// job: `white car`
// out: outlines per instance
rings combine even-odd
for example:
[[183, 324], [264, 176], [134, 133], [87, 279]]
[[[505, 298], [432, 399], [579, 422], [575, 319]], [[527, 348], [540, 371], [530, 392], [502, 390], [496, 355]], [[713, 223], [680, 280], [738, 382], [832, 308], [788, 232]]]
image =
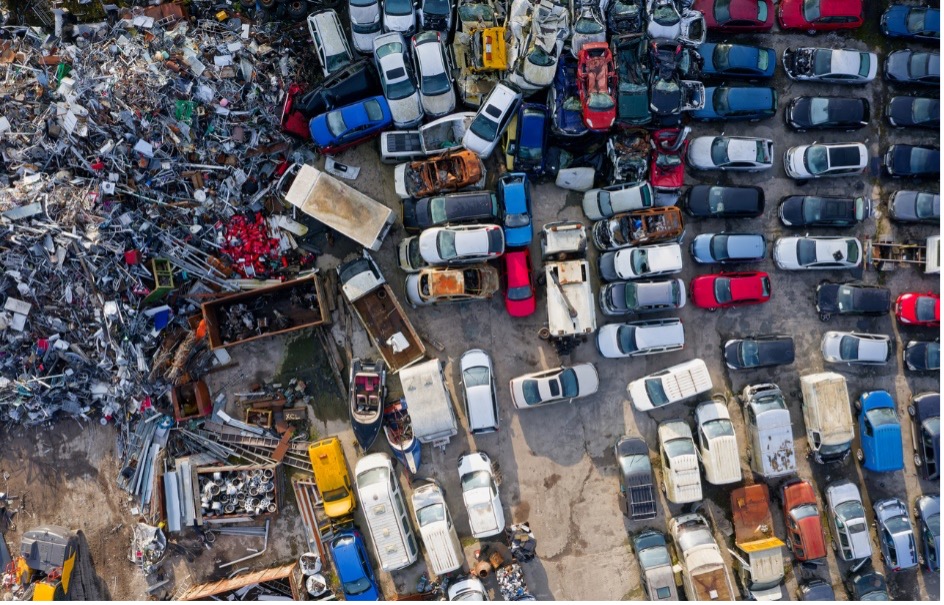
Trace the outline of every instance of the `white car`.
[[383, 5], [383, 28], [385, 32], [397, 32], [401, 34], [405, 37], [411, 37], [416, 31], [416, 17], [415, 6], [412, 0], [384, 0]]
[[463, 146], [483, 158], [489, 157], [499, 142], [512, 117], [516, 115], [522, 96], [519, 91], [503, 83], [499, 83], [489, 94], [480, 107], [468, 130], [463, 137]]
[[486, 588], [482, 582], [476, 576], [470, 576], [458, 581], [449, 583], [447, 593], [449, 601], [485, 601], [489, 600]]
[[401, 33], [394, 32], [381, 35], [374, 39], [373, 51], [375, 63], [379, 74], [384, 95], [388, 102], [395, 127], [410, 128], [420, 123], [424, 114], [412, 67], [407, 59], [407, 46]]
[[712, 485], [723, 485], [741, 481], [740, 457], [734, 427], [727, 407], [723, 401], [713, 400], [700, 403], [696, 408], [695, 414], [698, 438], [699, 454], [705, 473], [706, 480]]
[[691, 168], [701, 170], [743, 171], [756, 172], [766, 170], [772, 167], [773, 161], [773, 141], [769, 139], [746, 137], [703, 136], [695, 138], [691, 143], [687, 153], [687, 160]]
[[891, 342], [889, 336], [880, 334], [834, 331], [829, 331], [824, 334], [821, 345], [821, 351], [826, 362], [862, 365], [883, 365], [888, 362], [891, 357]]
[[355, 50], [362, 53], [372, 53], [374, 39], [382, 33], [381, 13], [382, 9], [379, 0], [349, 0], [349, 14], [352, 39]]
[[878, 69], [878, 58], [876, 54], [852, 49], [838, 49], [804, 47], [794, 49], [788, 48], [783, 51], [782, 64], [789, 79], [800, 81], [829, 82], [840, 84], [864, 84], [875, 79]]
[[414, 36], [412, 40], [414, 56], [419, 83], [421, 103], [426, 115], [432, 117], [441, 117], [454, 111], [456, 104], [456, 97], [453, 85], [453, 79], [450, 66], [442, 40], [442, 34], [435, 31], [424, 31]]
[[497, 399], [492, 362], [487, 353], [480, 349], [472, 349], [463, 354], [460, 359], [460, 373], [470, 433], [475, 434], [492, 432], [499, 429], [499, 420]]
[[490, 458], [483, 452], [474, 452], [460, 457], [458, 461], [458, 472], [461, 485], [463, 501], [468, 513], [471, 532], [473, 537], [479, 539], [497, 535], [503, 532], [505, 527], [505, 519]]
[[576, 58], [584, 44], [595, 42], [606, 42], [607, 30], [600, 8], [598, 0], [584, 0], [580, 6], [574, 6], [578, 13], [574, 22], [573, 33], [571, 40], [571, 53]]
[[561, 367], [523, 375], [512, 379], [509, 383], [512, 401], [517, 409], [526, 409], [566, 400], [571, 400], [588, 396], [597, 392], [599, 385], [599, 377], [595, 366], [590, 362], [567, 367]]
[[795, 179], [807, 179], [831, 177], [838, 177], [861, 174], [865, 171], [869, 161], [868, 150], [863, 143], [815, 144], [792, 147], [784, 154], [783, 162], [785, 170], [788, 176]]
[[828, 516], [830, 523], [830, 532], [833, 536], [832, 543], [838, 557], [845, 561], [852, 561], [864, 559], [871, 557], [872, 549], [869, 534], [869, 527], [859, 490], [853, 483], [847, 480], [842, 480], [828, 484], [825, 490]]
[[628, 183], [587, 191], [584, 195], [582, 203], [583, 210], [588, 219], [595, 221], [609, 218], [619, 213], [648, 208], [652, 207], [654, 199], [652, 187], [647, 181], [636, 183]]
[[704, 42], [707, 28], [703, 14], [696, 10], [684, 9], [680, 12], [674, 0], [648, 0], [647, 5], [647, 34], [650, 39], [676, 40], [682, 43], [697, 46]]
[[691, 429], [686, 422], [678, 420], [661, 422], [658, 429], [660, 460], [663, 478], [662, 489], [667, 499], [672, 503], [679, 504], [698, 502], [703, 499], [703, 494], [697, 454], [694, 443]]
[[605, 253], [599, 258], [599, 268], [602, 279], [609, 282], [620, 280], [637, 279], [672, 274], [681, 272], [683, 267], [681, 246], [675, 243], [627, 248]]
[[504, 253], [505, 241], [502, 227], [497, 225], [453, 225], [455, 226], [437, 227], [424, 230], [419, 237], [419, 248], [422, 259], [431, 265], [472, 263], [494, 259]]
[[836, 236], [792, 236], [777, 239], [773, 249], [773, 259], [777, 267], [784, 270], [847, 269], [858, 267], [862, 261], [862, 244], [857, 238]]
[[606, 324], [598, 330], [596, 342], [598, 351], [606, 358], [616, 358], [633, 357], [680, 350], [684, 347], [684, 332], [681, 320], [677, 318], [667, 318], [616, 324]]
[[330, 9], [310, 14], [307, 18], [307, 24], [318, 59], [321, 64], [323, 75], [326, 77], [333, 73], [338, 71], [353, 62], [353, 55], [349, 47], [347, 39], [336, 12]]
[[702, 359], [696, 358], [634, 380], [627, 385], [627, 392], [634, 407], [639, 411], [646, 412], [688, 399], [702, 393], [710, 391], [714, 386], [706, 364]]

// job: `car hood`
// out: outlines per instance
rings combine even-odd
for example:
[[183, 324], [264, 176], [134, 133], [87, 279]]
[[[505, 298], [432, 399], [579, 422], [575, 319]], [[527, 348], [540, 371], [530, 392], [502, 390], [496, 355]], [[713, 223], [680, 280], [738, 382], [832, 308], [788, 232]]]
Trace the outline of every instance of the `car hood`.
[[381, 18], [381, 13], [379, 4], [363, 7], [349, 4], [349, 12], [351, 20], [354, 24], [363, 25], [378, 23]]
[[453, 87], [451, 85], [448, 91], [435, 95], [423, 95], [421, 99], [423, 108], [427, 116], [434, 117], [442, 116], [448, 114], [454, 110], [456, 105], [456, 99]]
[[803, 196], [790, 196], [781, 203], [780, 210], [780, 215], [784, 223], [788, 225], [799, 225], [803, 223]]
[[696, 137], [690, 144], [688, 150], [688, 158], [690, 163], [697, 168], [708, 168], [713, 167], [710, 153], [712, 141], [716, 137], [706, 136], [701, 137]]
[[398, 127], [409, 127], [414, 125], [422, 119], [423, 115], [423, 110], [420, 101], [420, 96], [418, 92], [415, 92], [408, 97], [397, 100], [388, 100], [388, 104], [390, 109], [394, 124]]

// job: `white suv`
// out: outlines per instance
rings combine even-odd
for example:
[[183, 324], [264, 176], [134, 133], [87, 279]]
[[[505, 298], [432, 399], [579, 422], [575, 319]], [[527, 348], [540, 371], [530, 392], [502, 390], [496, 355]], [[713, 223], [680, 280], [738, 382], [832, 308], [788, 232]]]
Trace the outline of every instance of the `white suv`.
[[598, 332], [596, 342], [598, 351], [606, 358], [634, 357], [681, 350], [684, 346], [684, 332], [681, 320], [677, 318], [666, 318], [617, 324], [608, 324], [601, 327]]
[[784, 167], [788, 176], [795, 179], [807, 179], [848, 176], [862, 174], [868, 165], [869, 155], [865, 145], [861, 143], [815, 144], [803, 145], [789, 148], [784, 155]]
[[463, 146], [483, 158], [488, 158], [495, 148], [513, 116], [515, 116], [519, 105], [522, 99], [522, 92], [503, 83], [499, 83], [491, 92], [482, 104], [475, 117], [463, 137]]
[[346, 37], [336, 12], [331, 9], [313, 13], [307, 17], [308, 28], [318, 57], [321, 64], [323, 73], [326, 77], [353, 62], [353, 56]]

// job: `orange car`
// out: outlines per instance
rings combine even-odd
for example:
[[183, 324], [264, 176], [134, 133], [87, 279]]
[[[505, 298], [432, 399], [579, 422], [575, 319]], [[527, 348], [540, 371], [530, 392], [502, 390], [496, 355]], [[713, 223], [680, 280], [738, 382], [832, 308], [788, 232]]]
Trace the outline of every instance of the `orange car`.
[[823, 531], [820, 512], [812, 485], [808, 482], [801, 480], [795, 480], [784, 485], [781, 489], [781, 498], [784, 510], [785, 524], [787, 528], [787, 544], [798, 561], [807, 561], [825, 557], [827, 553]]
[[395, 168], [395, 190], [401, 198], [420, 198], [436, 194], [468, 188], [480, 189], [484, 186], [486, 171], [481, 159], [474, 153], [465, 149], [457, 151], [450, 152], [423, 160], [401, 164]]

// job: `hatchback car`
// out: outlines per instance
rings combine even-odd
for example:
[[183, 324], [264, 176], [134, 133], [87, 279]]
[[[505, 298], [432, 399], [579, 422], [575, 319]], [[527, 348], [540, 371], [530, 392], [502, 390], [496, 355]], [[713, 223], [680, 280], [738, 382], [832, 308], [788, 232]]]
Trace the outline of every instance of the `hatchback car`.
[[896, 317], [900, 323], [915, 326], [936, 328], [940, 326], [940, 295], [932, 293], [923, 293], [909, 292], [902, 294], [896, 299], [894, 308]]
[[483, 158], [488, 158], [498, 144], [501, 137], [512, 118], [516, 113], [522, 98], [521, 92], [505, 83], [499, 83], [489, 94], [477, 112], [475, 117], [463, 137], [463, 146]]
[[523, 103], [520, 107], [516, 116], [506, 130], [506, 141], [504, 147], [506, 168], [510, 171], [522, 172], [534, 175], [541, 175], [545, 172], [548, 125], [549, 118], [546, 105], [535, 103]]
[[871, 213], [871, 201], [865, 197], [848, 198], [844, 197], [809, 196], [789, 196], [782, 199], [779, 206], [779, 216], [782, 223], [789, 227], [851, 227], [869, 217]]
[[480, 349], [473, 349], [466, 352], [461, 356], [459, 365], [463, 394], [470, 433], [477, 434], [492, 432], [499, 429], [499, 413], [492, 361], [487, 353]]
[[454, 111], [456, 106], [456, 97], [453, 85], [452, 66], [447, 56], [443, 40], [443, 34], [435, 31], [425, 31], [413, 36], [412, 41], [416, 72], [418, 76], [421, 103], [425, 114], [431, 117], [441, 117]]
[[696, 306], [711, 311], [723, 308], [764, 303], [769, 300], [771, 293], [771, 288], [769, 276], [766, 272], [738, 272], [703, 275], [692, 278], [690, 286], [692, 303]]
[[782, 61], [785, 71], [790, 79], [801, 81], [824, 82], [859, 85], [868, 83], [876, 78], [878, 67], [878, 58], [876, 54], [852, 49], [838, 49], [807, 47], [795, 48], [786, 48], [783, 54]]
[[880, 23], [883, 34], [891, 38], [931, 42], [937, 44], [940, 39], [940, 9], [926, 6], [912, 6], [904, 4], [892, 4], [882, 15]]
[[908, 50], [892, 51], [886, 58], [884, 66], [885, 79], [894, 84], [907, 84], [939, 87], [940, 82], [940, 53], [923, 51]]
[[416, 306], [453, 302], [462, 302], [488, 299], [499, 290], [499, 275], [498, 270], [487, 264], [460, 267], [422, 267], [407, 276], [405, 283], [405, 294], [410, 304]]
[[307, 26], [315, 48], [315, 53], [320, 63], [323, 75], [327, 77], [353, 62], [353, 56], [343, 29], [336, 12], [330, 9], [311, 13], [307, 18]]
[[936, 480], [940, 475], [939, 466], [941, 457], [940, 446], [940, 395], [934, 391], [913, 396], [911, 404], [908, 408], [908, 412], [913, 421], [912, 440], [915, 451], [914, 460], [916, 467], [920, 468], [922, 477], [928, 480]]
[[312, 140], [320, 153], [328, 155], [335, 154], [364, 142], [378, 135], [393, 124], [390, 108], [385, 98], [381, 96], [376, 96], [336, 109], [315, 117], [310, 122], [310, 129]]
[[766, 170], [772, 167], [773, 157], [773, 141], [769, 139], [746, 137], [702, 136], [694, 139], [689, 146], [687, 157], [688, 163], [691, 168], [698, 170], [747, 171], [753, 172]]
[[653, 518], [657, 515], [654, 485], [655, 481], [653, 476], [648, 446], [645, 441], [638, 437], [631, 437], [623, 436], [617, 442], [614, 449], [615, 456], [619, 470], [620, 497], [621, 505], [624, 515], [633, 520], [644, 520]]
[[887, 584], [883, 575], [868, 568], [865, 572], [854, 572], [845, 579], [844, 583], [851, 599], [857, 601], [887, 601], [891, 599], [888, 593]]
[[376, 601], [382, 598], [372, 565], [370, 563], [363, 537], [356, 529], [340, 530], [329, 543], [331, 555], [345, 599], [349, 601]]
[[835, 144], [822, 144], [802, 145], [790, 148], [784, 155], [784, 168], [789, 177], [800, 180], [831, 177], [841, 177], [862, 174], [868, 165], [869, 155], [867, 148], [861, 143], [837, 143]]
[[807, 561], [825, 558], [827, 554], [823, 529], [820, 518], [820, 512], [813, 486], [807, 481], [800, 479], [793, 479], [784, 484], [780, 489], [787, 535], [786, 544], [798, 561]]
[[756, 262], [763, 260], [767, 252], [767, 243], [764, 234], [740, 233], [707, 233], [696, 236], [691, 245], [691, 253], [693, 258], [697, 263], [708, 264], [722, 264]]
[[399, 33], [405, 38], [412, 36], [416, 31], [416, 4], [411, 0], [384, 0], [383, 5], [383, 27], [385, 32], [394, 32]]
[[829, 582], [819, 579], [812, 579], [798, 584], [797, 596], [799, 601], [836, 601], [835, 591]]
[[497, 194], [502, 210], [505, 241], [507, 247], [518, 247], [530, 245], [533, 237], [533, 232], [531, 212], [531, 192], [530, 181], [525, 173], [510, 173], [502, 176], [499, 180], [497, 186]]
[[903, 351], [903, 362], [907, 370], [914, 372], [925, 372], [938, 371], [940, 368], [940, 342], [916, 341], [908, 341]]
[[482, 222], [496, 223], [501, 219], [501, 212], [496, 194], [488, 191], [470, 191], [444, 194], [420, 199], [407, 198], [401, 201], [402, 207], [401, 212], [402, 220], [405, 230], [415, 232], [436, 226], [448, 224]]
[[803, 132], [810, 130], [839, 130], [850, 131], [859, 129], [869, 124], [870, 116], [870, 105], [867, 99], [854, 97], [841, 97], [837, 96], [825, 97], [812, 97], [802, 96], [792, 99], [785, 109], [784, 115], [787, 126], [796, 131]]
[[617, 358], [634, 357], [681, 350], [684, 346], [685, 339], [682, 322], [677, 318], [667, 318], [618, 324], [608, 324], [599, 328], [596, 339], [596, 346], [601, 355], [606, 358]]
[[858, 419], [860, 442], [860, 446], [855, 455], [864, 468], [873, 472], [890, 472], [904, 469], [902, 450], [902, 433], [893, 398], [887, 391], [870, 391], [864, 393], [855, 401], [854, 405]]
[[625, 248], [603, 254], [599, 259], [599, 268], [601, 277], [606, 281], [611, 281], [646, 278], [672, 274], [681, 272], [683, 267], [681, 248], [678, 244], [662, 244], [632, 248]]
[[888, 498], [872, 503], [876, 519], [876, 532], [878, 536], [883, 561], [890, 571], [896, 572], [917, 567], [919, 563], [919, 559], [912, 525], [907, 507], [904, 502], [896, 498]]
[[513, 404], [519, 409], [527, 409], [566, 400], [570, 401], [597, 393], [599, 385], [599, 376], [593, 363], [584, 363], [566, 367], [560, 367], [528, 374], [513, 378], [509, 384]]
[[493, 536], [503, 533], [505, 528], [505, 520], [492, 462], [488, 455], [482, 452], [474, 452], [458, 457], [458, 473], [460, 481], [463, 501], [467, 510], [472, 537], [479, 539]]
[[936, 178], [940, 173], [940, 150], [935, 147], [901, 144], [894, 144], [889, 147], [884, 157], [884, 166], [889, 175], [893, 177], [928, 178]]
[[611, 217], [616, 214], [653, 207], [654, 196], [652, 188], [647, 181], [635, 183], [624, 183], [600, 189], [592, 189], [586, 192], [583, 197], [582, 206], [584, 213], [590, 220], [595, 221]]
[[696, 185], [689, 188], [679, 199], [679, 204], [689, 215], [700, 218], [755, 218], [763, 214], [765, 206], [765, 198], [763, 189], [755, 186], [734, 186]]
[[906, 127], [921, 128], [936, 131], [940, 129], [940, 103], [938, 99], [924, 97], [896, 96], [889, 101], [885, 113], [886, 118], [891, 125], [897, 127]]
[[705, 88], [705, 103], [703, 108], [690, 112], [692, 118], [699, 121], [757, 121], [771, 117], [776, 113], [778, 102], [778, 94], [775, 89], [768, 87], [746, 86], [720, 86]]
[[627, 282], [615, 282], [603, 285], [600, 290], [600, 307], [604, 315], [613, 316], [635, 313], [645, 313], [683, 308], [686, 304], [687, 294], [684, 282], [679, 279]]
[[728, 369], [741, 370], [792, 364], [795, 358], [794, 342], [792, 337], [784, 335], [762, 335], [739, 339], [732, 339], [725, 342], [723, 346], [723, 356]]
[[382, 33], [381, 4], [379, 0], [348, 0], [349, 16], [351, 27], [351, 36], [355, 50], [361, 53], [371, 53], [373, 49], [373, 40]]
[[938, 571], [940, 567], [940, 495], [921, 495], [915, 502], [915, 517], [924, 560], [922, 565], [929, 571]]
[[764, 79], [773, 77], [775, 71], [776, 57], [774, 49], [740, 44], [716, 43], [704, 43], [698, 47], [698, 51], [704, 62], [701, 71], [702, 77]]
[[900, 222], [913, 223], [939, 224], [941, 216], [940, 209], [940, 195], [928, 192], [910, 191], [902, 190], [894, 194], [888, 204], [889, 213], [892, 219]]
[[532, 278], [533, 274], [529, 250], [525, 248], [521, 250], [508, 251], [504, 255], [505, 301], [506, 310], [511, 317], [528, 317], [536, 311], [536, 297]]
[[841, 363], [863, 365], [883, 365], [889, 361], [891, 354], [891, 347], [890, 338], [886, 335], [865, 333], [834, 331], [826, 331], [821, 343], [821, 350], [826, 363]]
[[443, 227], [436, 227], [424, 230], [419, 237], [420, 256], [428, 263], [432, 265], [471, 263], [490, 260], [499, 256], [504, 252], [505, 244], [502, 228], [496, 225], [455, 225]]
[[769, 0], [695, 0], [693, 8], [704, 13], [707, 28], [712, 31], [726, 33], [757, 32], [767, 32], [772, 28], [774, 17], [773, 2]]
[[380, 77], [382, 89], [390, 107], [394, 124], [399, 128], [409, 128], [421, 123], [424, 113], [412, 66], [407, 57], [408, 50], [403, 36], [398, 31], [381, 35], [374, 39], [373, 48], [374, 60]]
[[641, 583], [649, 600], [654, 601], [677, 601], [679, 597], [677, 590], [673, 568], [673, 560], [668, 548], [668, 543], [665, 536], [659, 532], [652, 530], [646, 530], [632, 537], [632, 546], [638, 562], [642, 578]]
[[828, 31], [860, 28], [864, 21], [863, 0], [784, 0], [779, 4], [778, 15], [778, 21], [781, 30], [802, 30], [810, 34], [814, 34], [820, 31]]
[[839, 558], [844, 561], [852, 561], [870, 557], [872, 552], [866, 516], [859, 490], [853, 483], [847, 480], [840, 480], [827, 485], [825, 491], [831, 532], [833, 536], [832, 546]]
[[860, 266], [862, 262], [862, 244], [857, 238], [834, 236], [803, 236], [801, 237], [786, 237], [776, 240], [773, 251], [773, 258], [777, 267], [784, 270], [850, 269]]
[[815, 306], [821, 320], [826, 322], [834, 315], [847, 315], [880, 316], [885, 315], [891, 310], [891, 295], [888, 288], [857, 282], [844, 283], [830, 282], [823, 282], [817, 286]]

